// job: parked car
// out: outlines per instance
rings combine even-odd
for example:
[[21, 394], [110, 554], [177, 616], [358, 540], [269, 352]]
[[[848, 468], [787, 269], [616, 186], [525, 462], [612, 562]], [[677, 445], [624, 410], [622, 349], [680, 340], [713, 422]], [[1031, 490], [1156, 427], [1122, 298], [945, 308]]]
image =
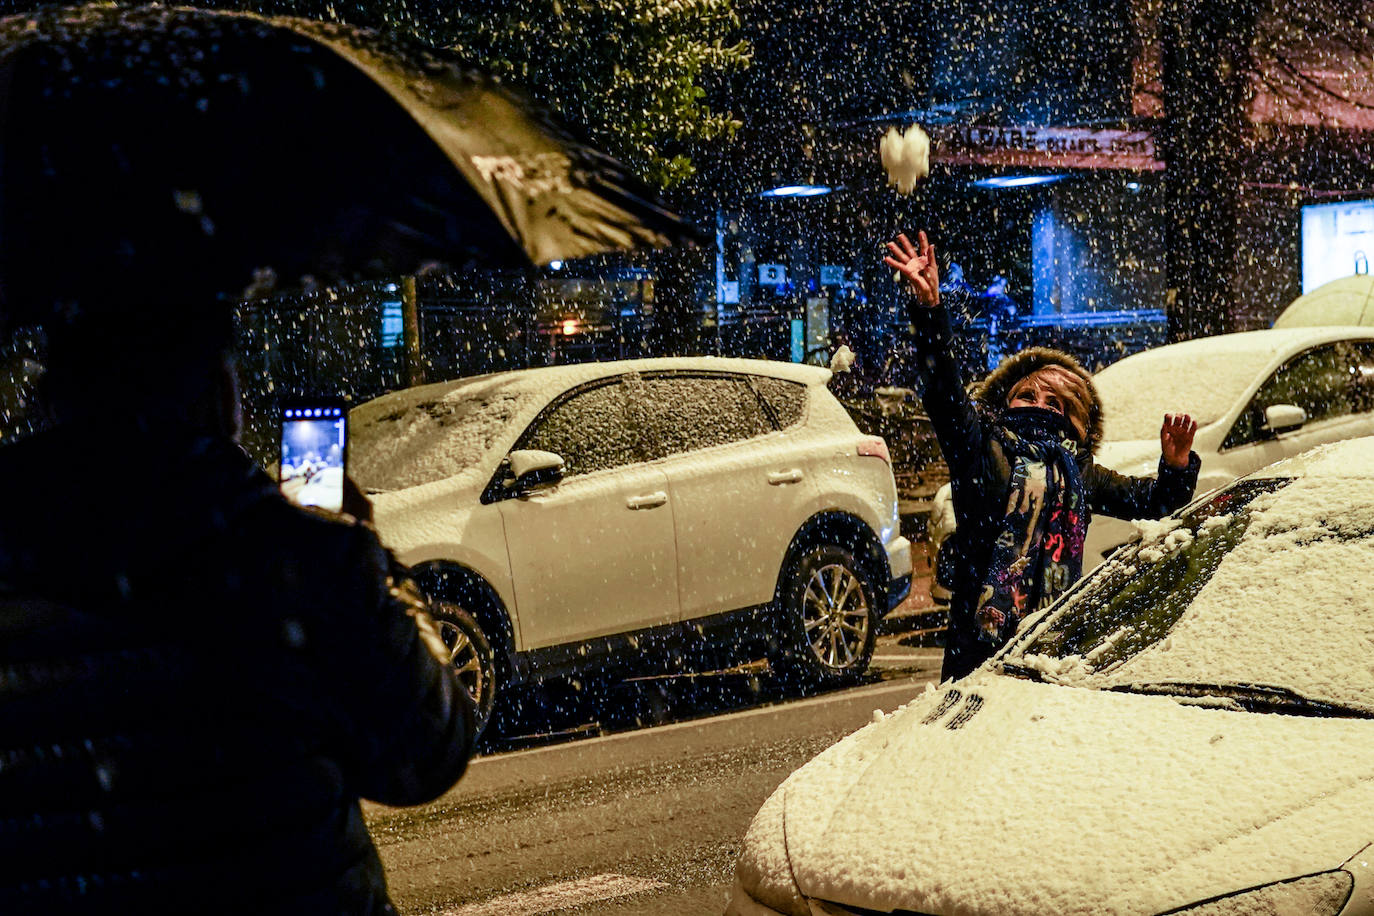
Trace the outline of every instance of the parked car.
[[488, 715], [498, 688], [516, 682], [580, 670], [633, 669], [680, 659], [720, 665], [766, 655], [782, 672], [810, 686], [854, 681], [869, 665], [878, 621], [910, 590], [911, 546], [900, 534], [896, 492], [887, 447], [880, 437], [862, 435], [827, 388], [828, 369], [756, 360], [694, 358], [626, 361], [514, 371], [429, 385], [387, 395], [353, 409], [350, 473], [373, 501], [376, 528], [432, 600], [460, 671]]
[[[1104, 406], [1104, 441], [1096, 459], [1102, 464], [1125, 474], [1154, 475], [1159, 461], [1159, 424], [1165, 412], [1188, 412], [1199, 424], [1193, 447], [1202, 459], [1197, 492], [1205, 492], [1284, 457], [1294, 456], [1315, 445], [1374, 434], [1374, 328], [1316, 326], [1243, 332], [1196, 339], [1143, 351], [1104, 368], [1093, 377]], [[1095, 516], [1085, 544], [1085, 567], [1097, 564], [1103, 556], [1136, 533], [1131, 522]]]
[[1343, 325], [1374, 326], [1374, 277], [1366, 273], [1342, 278], [1326, 283], [1300, 296], [1288, 305], [1272, 324], [1274, 328]]
[[1308, 916], [1374, 914], [1374, 670], [1374, 437], [1329, 445], [1263, 470], [1195, 502], [1101, 566], [1056, 604], [1027, 618], [1014, 641], [967, 678], [936, 688], [842, 740], [789, 776], [759, 810], [744, 839], [728, 912], [734, 916], [892, 913], [965, 916], [1298, 913]]

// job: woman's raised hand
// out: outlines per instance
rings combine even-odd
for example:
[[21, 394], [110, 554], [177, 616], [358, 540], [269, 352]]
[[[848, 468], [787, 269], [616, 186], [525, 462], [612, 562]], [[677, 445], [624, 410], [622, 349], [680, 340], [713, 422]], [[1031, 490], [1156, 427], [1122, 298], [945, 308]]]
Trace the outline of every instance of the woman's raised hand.
[[1162, 455], [1166, 463], [1175, 468], [1187, 468], [1197, 423], [1187, 414], [1165, 414], [1160, 433]]
[[919, 247], [913, 245], [905, 234], [898, 234], [896, 241], [886, 243], [891, 255], [884, 257], [885, 263], [896, 270], [907, 282], [911, 292], [922, 306], [929, 308], [937, 307], [940, 303], [938, 268], [933, 247], [929, 242], [925, 232], [921, 230], [918, 234]]

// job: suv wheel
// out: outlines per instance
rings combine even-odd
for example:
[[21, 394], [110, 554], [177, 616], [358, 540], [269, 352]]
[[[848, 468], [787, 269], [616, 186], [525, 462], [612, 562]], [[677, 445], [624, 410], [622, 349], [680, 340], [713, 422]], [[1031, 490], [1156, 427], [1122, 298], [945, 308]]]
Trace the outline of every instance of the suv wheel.
[[786, 677], [798, 678], [805, 686], [830, 687], [852, 682], [865, 672], [872, 657], [879, 617], [874, 605], [875, 592], [865, 572], [849, 550], [833, 545], [822, 545], [808, 549], [798, 557], [782, 590], [783, 640], [771, 664]]
[[462, 685], [474, 702], [475, 735], [480, 735], [489, 721], [495, 704], [497, 689], [497, 677], [494, 653], [479, 624], [466, 610], [448, 601], [432, 601], [431, 612], [449, 656], [448, 661]]

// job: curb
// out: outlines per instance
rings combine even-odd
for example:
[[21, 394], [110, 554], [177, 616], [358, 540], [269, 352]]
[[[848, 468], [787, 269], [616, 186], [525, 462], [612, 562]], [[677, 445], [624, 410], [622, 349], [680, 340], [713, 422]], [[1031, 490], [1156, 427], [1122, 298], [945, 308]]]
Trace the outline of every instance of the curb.
[[945, 628], [945, 606], [935, 604], [930, 597], [931, 575], [913, 575], [910, 596], [883, 619], [878, 628], [878, 635], [897, 635], [917, 633], [932, 634], [942, 633]]

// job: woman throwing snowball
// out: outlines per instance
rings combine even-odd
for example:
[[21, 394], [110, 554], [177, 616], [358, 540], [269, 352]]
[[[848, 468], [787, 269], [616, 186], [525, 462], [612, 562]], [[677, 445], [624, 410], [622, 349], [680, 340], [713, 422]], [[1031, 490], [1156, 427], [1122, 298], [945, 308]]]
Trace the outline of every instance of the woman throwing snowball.
[[952, 591], [942, 679], [958, 678], [970, 673], [1012, 637], [1021, 618], [1058, 598], [1081, 576], [1085, 533], [1093, 512], [1128, 519], [1162, 517], [1191, 501], [1196, 484], [1200, 458], [1190, 450], [1197, 425], [1187, 414], [1166, 414], [1161, 427], [1161, 459], [1157, 478], [1128, 477], [1095, 464], [1092, 457], [1102, 437], [1102, 408], [1089, 373], [1068, 353], [1046, 348], [1029, 348], [1008, 358], [968, 395], [951, 354], [954, 340], [940, 297], [935, 251], [922, 231], [915, 247], [904, 234], [888, 244], [886, 263], [897, 271], [910, 291], [909, 315], [914, 334], [919, 391], [950, 472], [959, 548], [954, 552]]

